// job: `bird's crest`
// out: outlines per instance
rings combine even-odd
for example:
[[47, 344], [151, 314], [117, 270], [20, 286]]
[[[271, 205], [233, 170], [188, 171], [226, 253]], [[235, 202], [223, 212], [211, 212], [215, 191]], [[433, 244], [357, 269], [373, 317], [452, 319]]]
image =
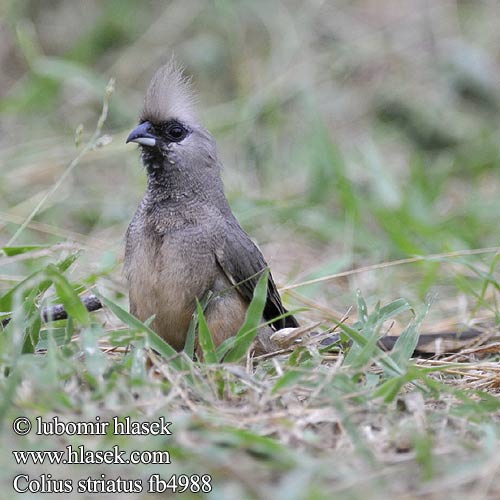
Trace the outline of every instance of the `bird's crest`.
[[177, 119], [183, 122], [189, 122], [196, 121], [197, 117], [195, 109], [196, 97], [192, 87], [191, 79], [185, 76], [182, 67], [172, 58], [168, 63], [158, 69], [152, 79], [147, 91], [144, 103], [144, 108], [141, 117], [141, 119], [157, 123], [165, 121], [169, 119]]

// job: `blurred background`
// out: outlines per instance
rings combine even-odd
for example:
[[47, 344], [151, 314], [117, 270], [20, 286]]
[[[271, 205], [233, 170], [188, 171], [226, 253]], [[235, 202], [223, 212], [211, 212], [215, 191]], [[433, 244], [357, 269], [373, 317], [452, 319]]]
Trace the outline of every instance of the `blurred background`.
[[[174, 54], [193, 78], [203, 121], [217, 139], [228, 198], [242, 225], [261, 246], [281, 286], [395, 259], [499, 245], [500, 87], [500, 3], [494, 0], [335, 0], [231, 1], [227, 0], [135, 1], [3, 0], [0, 13], [0, 245], [72, 243], [84, 250], [71, 276], [85, 287], [99, 286], [126, 300], [121, 268], [123, 236], [146, 184], [137, 149], [123, 142], [139, 116], [146, 87], [154, 71]], [[471, 259], [439, 259], [363, 273], [299, 288], [287, 295], [288, 304], [313, 307], [309, 314], [333, 315], [352, 304], [358, 287], [370, 303], [402, 296], [421, 302], [431, 292], [438, 302], [430, 318], [467, 321], [471, 312], [485, 306], [485, 283], [493, 280], [496, 262], [491, 253]], [[0, 286], [4, 291], [52, 256], [21, 259], [0, 270]], [[115, 79], [102, 139], [62, 178], [95, 130], [109, 79]], [[25, 231], [10, 239], [44, 199]]]

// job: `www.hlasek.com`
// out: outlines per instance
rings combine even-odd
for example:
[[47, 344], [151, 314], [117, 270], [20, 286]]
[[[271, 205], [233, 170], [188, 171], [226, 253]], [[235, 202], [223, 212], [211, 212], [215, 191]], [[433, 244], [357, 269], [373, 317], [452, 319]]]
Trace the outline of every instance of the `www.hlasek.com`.
[[[207, 474], [200, 475], [174, 474], [167, 478], [163, 478], [158, 474], [153, 474], [145, 480], [141, 479], [108, 478], [103, 473], [97, 478], [90, 476], [77, 479], [57, 478], [48, 473], [35, 477], [22, 473], [16, 475], [13, 480], [13, 489], [18, 493], [139, 493], [145, 491], [149, 493], [178, 492], [207, 493], [212, 490], [212, 477]], [[127, 417], [122, 418], [114, 417], [109, 421], [103, 421], [97, 416], [94, 421], [77, 422], [65, 421], [56, 416], [49, 420], [45, 420], [40, 417], [35, 417], [35, 429], [32, 421], [26, 417], [18, 417], [13, 421], [12, 430], [19, 436], [25, 436], [34, 430], [36, 435], [52, 436], [75, 435], [104, 435], [108, 434], [140, 436], [147, 435], [170, 436], [172, 422], [167, 422], [163, 416], [155, 421], [137, 421]], [[116, 445], [106, 450], [92, 450], [83, 445], [75, 446], [69, 445], [63, 450], [13, 450], [12, 454], [17, 465], [55, 465], [68, 464], [72, 465], [89, 464], [171, 464], [170, 454], [168, 450], [139, 450], [125, 451]]]

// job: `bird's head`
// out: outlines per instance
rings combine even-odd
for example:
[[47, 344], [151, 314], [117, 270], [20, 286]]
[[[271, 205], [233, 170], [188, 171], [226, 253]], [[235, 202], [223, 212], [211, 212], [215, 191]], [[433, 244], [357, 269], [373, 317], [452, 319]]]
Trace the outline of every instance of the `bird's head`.
[[190, 79], [186, 78], [181, 67], [173, 60], [161, 67], [154, 75], [147, 91], [139, 124], [129, 135], [126, 141], [138, 143], [142, 149], [142, 159], [149, 171], [172, 168], [187, 169], [208, 167], [217, 163], [216, 158], [215, 142], [211, 136], [200, 123], [195, 108], [195, 97]]

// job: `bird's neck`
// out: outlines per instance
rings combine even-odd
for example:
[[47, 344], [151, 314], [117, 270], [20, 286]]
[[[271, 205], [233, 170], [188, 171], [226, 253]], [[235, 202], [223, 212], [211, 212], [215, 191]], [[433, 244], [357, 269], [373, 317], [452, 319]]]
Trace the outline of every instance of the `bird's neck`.
[[160, 167], [153, 164], [147, 166], [148, 177], [147, 194], [157, 202], [165, 202], [174, 201], [182, 199], [188, 199], [196, 196], [199, 182], [186, 172], [174, 165], [169, 165], [169, 168], [165, 168], [162, 164]]
[[157, 165], [153, 164], [146, 165], [148, 173], [148, 182], [145, 201], [152, 211], [162, 211], [163, 207], [168, 211], [181, 209], [191, 211], [203, 210], [205, 205], [217, 207], [222, 211], [226, 210], [228, 206], [224, 193], [218, 167], [209, 167], [205, 170], [184, 168], [175, 164], [162, 164]]

